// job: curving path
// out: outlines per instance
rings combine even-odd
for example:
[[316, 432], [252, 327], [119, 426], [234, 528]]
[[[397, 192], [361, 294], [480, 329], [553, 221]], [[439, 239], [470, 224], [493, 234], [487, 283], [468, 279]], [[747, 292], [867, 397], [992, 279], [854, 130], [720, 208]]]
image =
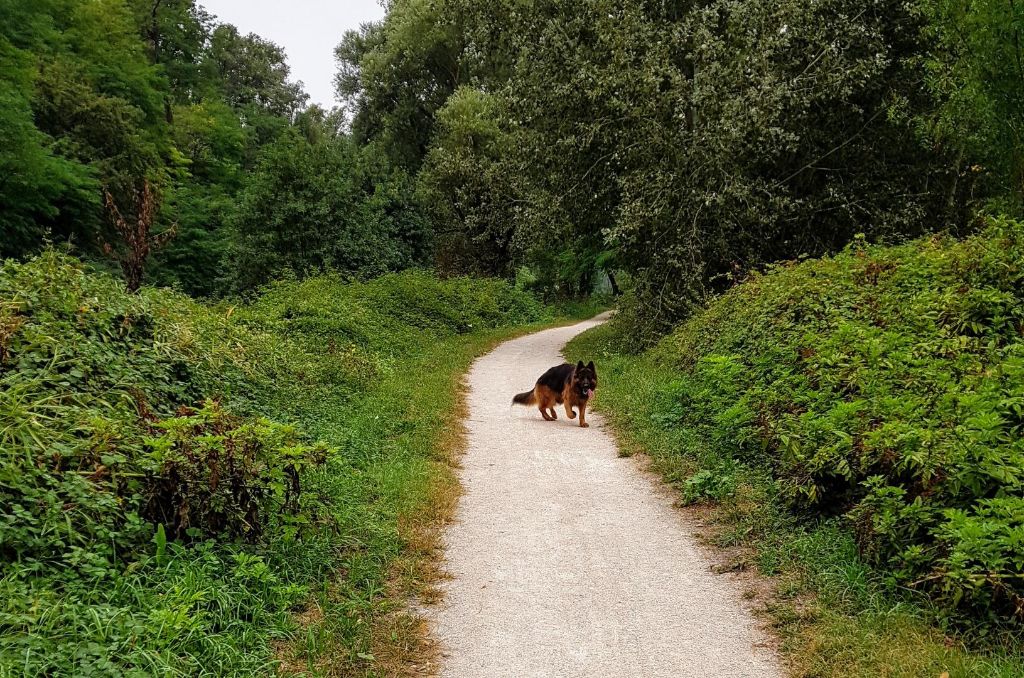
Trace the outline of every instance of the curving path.
[[669, 497], [629, 459], [618, 457], [615, 441], [603, 429], [600, 416], [587, 417], [593, 426], [582, 430], [560, 410], [558, 422], [544, 422], [535, 408], [509, 407], [512, 394], [528, 389], [545, 369], [562, 361], [560, 350], [570, 338], [602, 321], [600, 317], [573, 326], [548, 330], [507, 342], [476, 362], [469, 374], [469, 438], [461, 475], [465, 493], [445, 539], [447, 568], [453, 578], [444, 585], [444, 601], [428, 613], [443, 650], [441, 675], [460, 678], [728, 676], [773, 677], [783, 673], [754, 620], [744, 608], [732, 582], [713, 573]]

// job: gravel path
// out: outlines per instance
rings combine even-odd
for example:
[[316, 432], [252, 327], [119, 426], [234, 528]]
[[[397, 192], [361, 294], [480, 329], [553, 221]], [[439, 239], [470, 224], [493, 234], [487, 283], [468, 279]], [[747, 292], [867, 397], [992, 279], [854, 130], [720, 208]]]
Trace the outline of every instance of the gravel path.
[[453, 578], [446, 584], [444, 601], [428, 614], [443, 649], [442, 675], [454, 678], [541, 677], [780, 676], [782, 671], [753, 619], [743, 606], [733, 583], [713, 572], [668, 496], [631, 460], [619, 457], [612, 437], [604, 431], [600, 416], [588, 417], [592, 427], [582, 430], [559, 409], [559, 421], [546, 423], [535, 408], [510, 407], [511, 395], [528, 389], [545, 369], [562, 361], [560, 350], [568, 339], [600, 322], [600, 318], [569, 327], [548, 330], [505, 343], [476, 362], [469, 375], [469, 438], [461, 475], [465, 493], [445, 540], [447, 567]]

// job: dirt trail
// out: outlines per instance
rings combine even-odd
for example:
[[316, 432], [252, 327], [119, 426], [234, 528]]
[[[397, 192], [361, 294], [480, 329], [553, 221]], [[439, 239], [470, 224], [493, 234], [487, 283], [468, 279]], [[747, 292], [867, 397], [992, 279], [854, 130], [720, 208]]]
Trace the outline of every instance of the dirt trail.
[[587, 417], [592, 427], [583, 430], [560, 409], [558, 422], [544, 422], [535, 408], [509, 407], [512, 394], [528, 389], [545, 369], [562, 361], [560, 351], [568, 339], [600, 322], [600, 318], [568, 327], [549, 330], [507, 342], [476, 362], [469, 375], [469, 438], [461, 478], [465, 489], [454, 524], [445, 536], [447, 567], [453, 578], [445, 584], [445, 600], [429, 614], [443, 649], [442, 675], [454, 678], [541, 677], [779, 676], [782, 671], [753, 619], [743, 606], [733, 583], [713, 572], [668, 496], [632, 460], [620, 457], [599, 416]]

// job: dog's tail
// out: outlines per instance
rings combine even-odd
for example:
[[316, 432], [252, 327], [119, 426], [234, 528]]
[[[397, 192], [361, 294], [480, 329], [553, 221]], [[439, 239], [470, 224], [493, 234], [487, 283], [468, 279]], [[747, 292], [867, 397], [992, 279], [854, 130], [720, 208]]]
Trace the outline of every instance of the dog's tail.
[[536, 403], [536, 396], [534, 390], [532, 390], [515, 395], [512, 400], [512, 404], [516, 404], [528, 406]]

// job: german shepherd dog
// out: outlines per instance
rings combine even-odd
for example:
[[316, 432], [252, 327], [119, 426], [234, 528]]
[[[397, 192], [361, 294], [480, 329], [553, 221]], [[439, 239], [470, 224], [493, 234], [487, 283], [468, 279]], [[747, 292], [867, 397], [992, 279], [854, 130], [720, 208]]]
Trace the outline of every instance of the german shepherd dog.
[[589, 427], [585, 420], [585, 412], [588, 401], [593, 395], [597, 385], [597, 374], [593, 360], [585, 366], [581, 360], [576, 366], [566, 363], [548, 369], [537, 381], [532, 390], [514, 395], [512, 403], [527, 406], [536, 404], [544, 419], [551, 422], [558, 418], [553, 405], [564, 403], [567, 416], [571, 419], [577, 417], [573, 407], [579, 408], [579, 427]]

